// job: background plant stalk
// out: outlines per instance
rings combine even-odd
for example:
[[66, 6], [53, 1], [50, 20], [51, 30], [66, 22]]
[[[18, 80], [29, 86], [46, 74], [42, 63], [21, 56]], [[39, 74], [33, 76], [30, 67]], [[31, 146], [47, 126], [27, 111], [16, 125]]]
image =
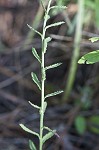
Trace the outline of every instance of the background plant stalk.
[[84, 12], [84, 0], [78, 0], [78, 10], [77, 19], [76, 23], [77, 22], [75, 35], [74, 44], [74, 49], [72, 58], [69, 72], [67, 81], [66, 86], [64, 92], [63, 98], [63, 102], [67, 101], [72, 89], [74, 82], [77, 69], [77, 62], [79, 57], [80, 49], [80, 43], [82, 35], [83, 20]]

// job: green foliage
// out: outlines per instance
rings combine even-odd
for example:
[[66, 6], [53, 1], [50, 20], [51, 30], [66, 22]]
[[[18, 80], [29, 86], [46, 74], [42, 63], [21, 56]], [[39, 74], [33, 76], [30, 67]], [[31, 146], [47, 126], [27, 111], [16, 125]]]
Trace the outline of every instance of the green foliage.
[[[95, 22], [95, 26], [99, 29], [99, 7], [98, 9], [99, 5], [99, 0], [86, 0], [85, 2], [86, 10], [91, 12], [89, 13], [93, 16], [94, 16], [93, 22], [94, 21]], [[86, 16], [87, 16], [87, 15], [86, 14]]]
[[[43, 148], [43, 144], [50, 138], [55, 134], [56, 134], [56, 130], [52, 130], [49, 128], [44, 126], [44, 114], [46, 110], [47, 106], [47, 102], [45, 100], [46, 98], [57, 95], [63, 92], [64, 91], [59, 91], [49, 94], [45, 96], [45, 86], [46, 74], [46, 70], [60, 66], [63, 63], [57, 63], [46, 67], [45, 64], [45, 54], [47, 50], [48, 44], [51, 40], [51, 38], [50, 37], [46, 37], [46, 30], [52, 27], [60, 26], [61, 25], [65, 23], [63, 21], [55, 23], [48, 25], [47, 24], [48, 19], [50, 19], [50, 15], [49, 14], [50, 10], [58, 8], [60, 8], [60, 6], [52, 6], [51, 8], [51, 4], [52, 0], [49, 0], [47, 7], [46, 9], [43, 2], [43, 0], [41, 0], [41, 3], [43, 8], [45, 12], [43, 27], [43, 29], [42, 34], [33, 28], [29, 25], [28, 26], [31, 30], [38, 34], [41, 38], [42, 43], [41, 58], [40, 57], [37, 52], [35, 48], [32, 48], [32, 53], [37, 60], [39, 61], [41, 69], [41, 80], [40, 82], [36, 74], [32, 72], [31, 75], [34, 82], [38, 87], [41, 91], [41, 105], [40, 107], [36, 105], [32, 104], [29, 100], [30, 105], [39, 110], [40, 116], [40, 129], [39, 133], [37, 133], [29, 129], [25, 126], [22, 124], [20, 124], [21, 128], [27, 132], [37, 136], [39, 139], [39, 150], [42, 150]], [[29, 142], [29, 146], [31, 150], [36, 150], [36, 148], [34, 144], [30, 139]], [[49, 132], [44, 135], [43, 131], [45, 129]], [[61, 6], [61, 9], [67, 8], [65, 6]]]
[[84, 15], [84, 11], [85, 9], [84, 4], [85, 0], [78, 0], [78, 8], [76, 20], [76, 27], [74, 41], [74, 48], [72, 57], [70, 65], [68, 77], [67, 79], [65, 88], [64, 93], [62, 100], [64, 102], [66, 102], [68, 100], [69, 100], [68, 96], [69, 97], [72, 90], [75, 79], [75, 78], [77, 71], [77, 64], [78, 58], [80, 54], [80, 45], [82, 33], [83, 25]]
[[33, 73], [31, 73], [32, 79], [36, 84], [39, 88], [41, 91], [41, 84], [38, 78], [35, 73], [31, 72]]
[[86, 54], [82, 57], [81, 58], [78, 62], [80, 64], [93, 64], [97, 62], [99, 62], [99, 50], [96, 50], [92, 52]]
[[91, 116], [89, 119], [89, 128], [93, 133], [98, 134], [99, 134], [99, 115], [93, 115], [95, 116]]
[[77, 131], [80, 135], [84, 134], [84, 133], [86, 129], [86, 122], [85, 118], [81, 116], [77, 116], [75, 119], [75, 127]]
[[40, 109], [40, 107], [36, 105], [32, 104], [29, 100], [30, 105], [37, 109]]
[[68, 7], [65, 6], [53, 6], [49, 9], [64, 9]]
[[31, 150], [37, 150], [35, 145], [30, 139], [29, 141], [29, 146]]
[[45, 99], [49, 97], [50, 97], [63, 93], [63, 91], [59, 91], [52, 93], [45, 96]]
[[35, 58], [41, 63], [41, 60], [35, 48], [32, 48], [32, 52]]
[[55, 15], [62, 11], [62, 10], [68, 8], [64, 5], [66, 5], [67, 0], [56, 0], [57, 6], [53, 6], [51, 7], [52, 11], [52, 14]]
[[95, 5], [94, 1], [90, 0], [86, 0], [85, 2], [85, 6], [87, 6], [87, 8], [90, 8], [94, 10], [95, 9]]
[[45, 71], [46, 70], [50, 69], [55, 68], [61, 65], [63, 63], [58, 63], [45, 67]]
[[99, 37], [93, 37], [89, 39], [92, 43], [98, 41], [99, 39]]
[[25, 131], [32, 134], [37, 136], [38, 138], [39, 136], [39, 134], [29, 129], [25, 126], [22, 124], [20, 124], [20, 127]]
[[[93, 64], [97, 62], [99, 62], [99, 50], [95, 50], [95, 51], [90, 52], [81, 57], [78, 62], [80, 64]], [[99, 37], [95, 37], [88, 39], [92, 41], [90, 42], [94, 42], [99, 40]]]
[[27, 24], [28, 27], [36, 33], [42, 37], [42, 34], [29, 25]]
[[62, 22], [57, 22], [53, 24], [51, 24], [45, 27], [47, 28], [45, 28], [46, 30], [52, 27], [54, 27], [59, 26], [65, 23], [64, 21], [60, 21]]
[[44, 136], [43, 139], [43, 144], [49, 139], [56, 133], [56, 130], [53, 130], [51, 131]]

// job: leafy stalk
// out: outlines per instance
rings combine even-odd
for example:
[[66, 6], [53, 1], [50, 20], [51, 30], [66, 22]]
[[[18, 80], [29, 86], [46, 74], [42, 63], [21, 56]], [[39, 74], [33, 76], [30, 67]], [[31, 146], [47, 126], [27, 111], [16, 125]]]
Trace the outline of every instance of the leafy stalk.
[[[28, 27], [36, 33], [40, 35], [42, 43], [41, 58], [34, 47], [33, 49], [32, 47], [32, 53], [34, 56], [38, 61], [41, 66], [41, 80], [40, 82], [36, 74], [32, 72], [31, 75], [34, 82], [38, 87], [41, 92], [41, 105], [40, 107], [36, 105], [32, 104], [29, 100], [30, 105], [39, 110], [40, 114], [40, 129], [39, 133], [37, 133], [29, 129], [25, 126], [22, 124], [19, 125], [27, 132], [37, 136], [39, 140], [39, 150], [42, 150], [43, 148], [43, 144], [50, 138], [55, 134], [56, 135], [59, 135], [57, 134], [56, 134], [56, 130], [51, 130], [50, 128], [46, 127], [44, 127], [44, 114], [46, 110], [47, 106], [46, 98], [57, 95], [62, 93], [64, 91], [59, 91], [51, 93], [45, 96], [45, 85], [46, 75], [46, 71], [49, 69], [55, 68], [61, 65], [63, 63], [57, 63], [46, 67], [45, 64], [45, 52], [46, 54], [48, 44], [51, 40], [51, 38], [50, 37], [46, 37], [46, 31], [48, 28], [58, 26], [64, 23], [65, 22], [59, 22], [49, 25], [47, 25], [47, 22], [49, 18], [50, 20], [49, 12], [52, 8], [51, 9], [51, 4], [52, 0], [49, 0], [47, 8], [45, 8], [45, 7], [42, 0], [41, 1], [41, 3], [43, 8], [45, 12], [44, 20], [43, 29], [42, 33], [39, 32], [35, 29], [28, 25]], [[34, 143], [30, 140], [29, 141], [29, 146], [31, 150], [37, 150], [37, 149]], [[49, 132], [43, 136], [43, 132], [45, 129]], [[63, 9], [65, 8], [67, 7], [63, 7]]]
[[45, 68], [44, 63], [45, 61], [44, 54], [45, 56], [44, 52], [45, 42], [46, 30], [47, 18], [49, 13], [51, 2], [53, 0], [50, 0], [48, 4], [44, 19], [43, 29], [42, 38], [42, 54], [41, 69], [42, 77], [42, 81], [41, 85], [42, 83], [41, 88], [41, 104], [40, 119], [40, 141], [39, 150], [42, 150], [43, 144], [43, 133], [44, 119], [44, 98], [45, 90], [44, 89], [45, 85], [45, 81], [44, 74]]

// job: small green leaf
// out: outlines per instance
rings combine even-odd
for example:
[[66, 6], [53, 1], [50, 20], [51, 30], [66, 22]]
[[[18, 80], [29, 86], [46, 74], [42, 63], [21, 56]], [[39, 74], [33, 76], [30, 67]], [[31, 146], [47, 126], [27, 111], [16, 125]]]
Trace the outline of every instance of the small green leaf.
[[43, 139], [43, 144], [49, 139], [56, 133], [56, 130], [53, 130], [51, 131], [44, 136]]
[[47, 43], [51, 41], [53, 39], [51, 37], [47, 37], [46, 40]]
[[47, 102], [44, 102], [44, 105], [43, 112], [45, 112], [47, 107]]
[[99, 62], [99, 50], [95, 50], [95, 51], [88, 53], [81, 57], [81, 59], [79, 59], [78, 63], [81, 64], [86, 64], [84, 63], [89, 64], [93, 64], [97, 62]]
[[35, 73], [31, 72], [33, 73], [31, 73], [32, 79], [36, 84], [39, 88], [41, 91], [41, 86], [40, 82], [37, 77]]
[[93, 37], [89, 39], [92, 43], [98, 41], [99, 39], [99, 37]]
[[29, 100], [30, 105], [37, 109], [40, 109], [40, 107], [36, 105], [32, 104]]
[[46, 53], [48, 42], [50, 42], [52, 38], [48, 37], [44, 40], [44, 53]]
[[66, 9], [68, 7], [64, 6], [53, 6], [49, 8], [51, 9], [49, 10], [54, 9]]
[[90, 125], [89, 127], [92, 132], [96, 134], [99, 134], [99, 115], [94, 115], [96, 116], [91, 116], [89, 119], [89, 124], [90, 122], [89, 126]]
[[82, 133], [83, 135], [86, 129], [86, 122], [85, 118], [81, 116], [77, 116], [75, 120], [75, 125], [76, 129], [78, 132], [78, 133], [82, 135]]
[[55, 68], [61, 65], [63, 63], [58, 63], [45, 67], [45, 71], [46, 70], [50, 69]]
[[49, 97], [50, 97], [63, 93], [63, 91], [59, 91], [52, 93], [45, 96], [45, 99]]
[[[48, 127], [44, 126], [43, 129], [45, 129], [51, 132], [53, 132], [53, 130], [52, 130]], [[55, 135], [59, 138], [60, 137], [55, 131]]]
[[45, 129], [52, 132], [54, 131], [52, 130], [48, 127], [44, 126], [44, 130]]
[[27, 24], [28, 27], [36, 33], [42, 37], [42, 34], [29, 25]]
[[32, 52], [35, 58], [41, 63], [41, 60], [35, 48], [32, 48]]
[[37, 150], [35, 145], [30, 139], [29, 141], [29, 146], [31, 150]]
[[25, 131], [32, 134], [37, 136], [38, 138], [39, 136], [39, 134], [29, 129], [25, 126], [22, 124], [20, 124], [20, 127]]
[[58, 23], [51, 24], [47, 26], [46, 26], [45, 30], [47, 30], [47, 29], [52, 27], [59, 26], [65, 23], [66, 22], [62, 21], [60, 22], [56, 22]]

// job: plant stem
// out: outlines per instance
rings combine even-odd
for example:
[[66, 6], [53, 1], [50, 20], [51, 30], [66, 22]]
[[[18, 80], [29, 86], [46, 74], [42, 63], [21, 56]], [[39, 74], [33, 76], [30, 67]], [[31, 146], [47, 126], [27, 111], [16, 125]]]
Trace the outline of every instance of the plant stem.
[[[44, 12], [44, 10], [41, 5], [40, 5], [38, 9], [37, 13], [33, 21], [31, 26], [35, 29], [37, 29], [39, 26], [41, 18], [42, 19]], [[26, 39], [24, 43], [25, 48], [28, 47], [29, 43], [30, 45], [33, 40], [35, 33], [36, 32], [33, 32], [29, 31], [29, 32]], [[44, 1], [44, 2], [45, 7], [48, 3], [48, 1]]]
[[44, 54], [42, 51], [42, 64], [41, 68], [42, 76], [42, 84], [41, 97], [41, 106], [40, 119], [40, 148], [38, 149], [42, 150], [42, 145], [43, 147], [42, 143], [43, 144], [42, 140], [43, 138], [43, 126], [44, 122], [43, 124], [44, 120], [44, 112], [43, 111], [44, 107], [43, 109], [44, 103], [44, 80], [43, 76], [44, 64]]
[[70, 68], [68, 77], [66, 87], [64, 91], [63, 99], [63, 103], [65, 100], [66, 102], [68, 98], [72, 89], [74, 83], [77, 67], [77, 63], [80, 51], [80, 44], [82, 33], [83, 22], [84, 8], [84, 0], [78, 0], [78, 7], [77, 22], [75, 37], [74, 44], [74, 49], [72, 58]]
[[45, 94], [44, 96], [45, 90], [45, 69], [44, 62], [45, 64], [44, 50], [44, 46], [45, 48], [44, 42], [46, 34], [46, 29], [45, 28], [47, 23], [47, 19], [50, 8], [51, 2], [53, 0], [50, 0], [48, 4], [47, 11], [46, 9], [45, 15], [43, 27], [42, 42], [42, 55], [41, 70], [41, 74], [42, 78], [41, 76], [42, 80], [41, 78], [42, 82], [41, 85], [42, 83], [41, 87], [42, 85], [41, 90], [41, 104], [40, 119], [40, 141], [38, 142], [40, 142], [39, 146], [39, 150], [42, 150], [43, 146], [43, 133], [44, 119], [44, 98]]

